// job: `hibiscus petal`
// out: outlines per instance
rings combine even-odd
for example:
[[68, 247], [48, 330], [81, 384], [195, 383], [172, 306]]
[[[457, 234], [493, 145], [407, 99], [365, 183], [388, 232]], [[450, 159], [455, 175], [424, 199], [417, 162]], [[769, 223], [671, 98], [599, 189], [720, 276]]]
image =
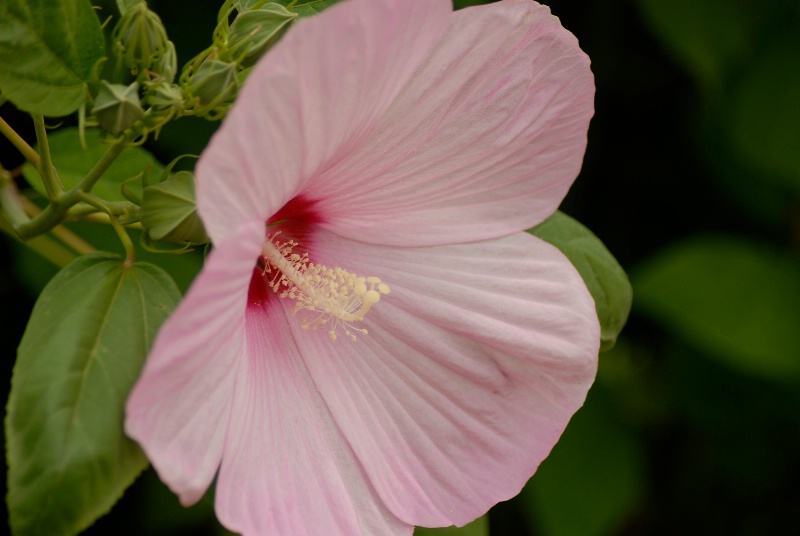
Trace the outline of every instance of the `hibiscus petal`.
[[162, 480], [188, 505], [200, 499], [214, 477], [221, 459], [234, 379], [232, 368], [244, 351], [244, 315], [250, 278], [264, 235], [263, 221], [243, 227], [231, 240], [218, 245], [207, 258], [204, 268], [176, 310], [161, 328], [140, 377], [127, 401], [125, 431], [141, 445]]
[[216, 508], [219, 519], [228, 528], [245, 536], [353, 536], [357, 535], [410, 536], [413, 529], [409, 524], [401, 522], [383, 506], [331, 417], [300, 357], [287, 324], [297, 320], [285, 317], [277, 300], [255, 300], [270, 305], [267, 309], [252, 300], [246, 317], [248, 357], [239, 363], [228, 435], [217, 484]]
[[361, 146], [363, 137], [371, 135], [370, 128], [381, 117], [449, 23], [451, 12], [451, 0], [354, 0], [335, 5], [320, 15], [300, 21], [254, 68], [230, 113], [202, 156], [197, 167], [198, 210], [214, 243], [232, 233], [242, 222], [252, 218], [265, 220], [301, 191], [304, 185], [342, 157], [352, 147]]
[[593, 112], [594, 83], [587, 56], [581, 51], [576, 40], [545, 7], [529, 0], [509, 0], [453, 13], [450, 28], [431, 51], [428, 58], [395, 99], [391, 107], [359, 145], [346, 148], [337, 162], [308, 185], [308, 196], [318, 200], [325, 227], [343, 236], [378, 244], [412, 246], [462, 242], [492, 238], [527, 229], [544, 220], [556, 209], [581, 168], [589, 122]]
[[517, 494], [555, 444], [573, 413], [582, 405], [596, 371], [600, 329], [591, 296], [573, 266], [555, 247], [522, 232], [505, 238], [473, 244], [425, 248], [394, 248], [371, 246], [322, 233], [314, 254], [328, 265], [340, 265], [362, 275], [380, 276], [393, 290], [371, 309], [362, 325], [370, 332], [354, 343], [343, 337], [333, 344], [324, 333], [301, 330], [299, 321], [289, 322], [310, 375], [377, 492], [392, 513], [409, 524], [433, 526], [468, 523], [493, 505]]

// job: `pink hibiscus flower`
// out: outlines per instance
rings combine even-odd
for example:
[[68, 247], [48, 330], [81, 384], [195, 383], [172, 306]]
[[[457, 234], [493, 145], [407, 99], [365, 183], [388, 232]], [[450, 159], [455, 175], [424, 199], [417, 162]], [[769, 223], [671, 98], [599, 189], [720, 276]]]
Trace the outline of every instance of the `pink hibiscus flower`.
[[198, 209], [215, 247], [186, 297], [161, 330], [127, 405], [126, 432], [140, 443], [162, 479], [188, 505], [200, 499], [216, 475], [216, 512], [224, 526], [248, 536], [409, 535], [415, 526], [463, 525], [517, 493], [555, 444], [573, 413], [581, 406], [595, 375], [600, 331], [593, 301], [573, 266], [557, 249], [524, 232], [554, 212], [580, 169], [595, 90], [587, 56], [547, 8], [528, 0], [509, 0], [452, 13], [450, 0], [348, 0], [299, 23], [253, 70], [236, 103], [197, 165]]

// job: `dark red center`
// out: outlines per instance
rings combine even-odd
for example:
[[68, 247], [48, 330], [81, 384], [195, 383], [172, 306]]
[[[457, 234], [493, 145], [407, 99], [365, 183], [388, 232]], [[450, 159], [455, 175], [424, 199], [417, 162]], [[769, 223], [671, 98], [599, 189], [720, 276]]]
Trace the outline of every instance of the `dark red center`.
[[[297, 253], [309, 252], [312, 248], [316, 228], [323, 220], [319, 213], [315, 208], [316, 202], [300, 195], [287, 202], [280, 210], [267, 220], [265, 227], [265, 237], [269, 235], [274, 237], [278, 233], [276, 240], [283, 242], [293, 241], [299, 243]], [[263, 266], [255, 266], [251, 280], [248, 297], [248, 306], [267, 306], [269, 301], [275, 298], [274, 293], [267, 284], [274, 274], [265, 274]]]

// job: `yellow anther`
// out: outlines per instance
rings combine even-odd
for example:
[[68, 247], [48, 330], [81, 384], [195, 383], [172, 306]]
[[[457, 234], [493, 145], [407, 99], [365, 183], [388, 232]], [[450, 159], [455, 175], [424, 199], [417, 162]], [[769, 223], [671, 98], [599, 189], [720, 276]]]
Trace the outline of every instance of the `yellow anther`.
[[304, 329], [314, 330], [332, 320], [332, 328], [327, 331], [331, 341], [337, 341], [336, 329], [342, 326], [346, 336], [353, 341], [357, 340], [354, 332], [367, 336], [367, 329], [354, 327], [352, 323], [362, 321], [372, 306], [378, 302], [381, 296], [390, 293], [390, 288], [377, 277], [359, 277], [339, 267], [332, 268], [310, 262], [307, 252], [301, 255], [292, 251], [298, 244], [294, 241], [276, 242], [277, 233], [265, 239], [262, 249], [265, 276], [276, 271], [267, 284], [282, 298], [290, 298], [296, 302], [294, 312], [305, 311], [312, 313], [302, 316], [301, 325]]

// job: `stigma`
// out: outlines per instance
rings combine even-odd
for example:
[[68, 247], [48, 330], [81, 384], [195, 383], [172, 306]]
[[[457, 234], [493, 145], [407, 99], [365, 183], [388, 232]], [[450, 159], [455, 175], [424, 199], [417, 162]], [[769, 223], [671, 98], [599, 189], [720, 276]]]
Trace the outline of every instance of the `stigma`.
[[361, 277], [339, 267], [330, 268], [324, 265], [311, 262], [307, 252], [298, 253], [294, 250], [299, 244], [292, 240], [282, 242], [276, 239], [280, 232], [267, 236], [262, 248], [261, 257], [263, 263], [264, 275], [268, 280], [268, 286], [281, 298], [295, 301], [294, 314], [301, 313], [301, 324], [303, 328], [312, 330], [327, 329], [330, 340], [337, 341], [337, 330], [341, 329], [353, 342], [357, 340], [357, 334], [368, 335], [367, 330], [353, 325], [363, 320], [373, 306], [380, 301], [382, 295], [389, 294], [391, 288], [377, 277]]

